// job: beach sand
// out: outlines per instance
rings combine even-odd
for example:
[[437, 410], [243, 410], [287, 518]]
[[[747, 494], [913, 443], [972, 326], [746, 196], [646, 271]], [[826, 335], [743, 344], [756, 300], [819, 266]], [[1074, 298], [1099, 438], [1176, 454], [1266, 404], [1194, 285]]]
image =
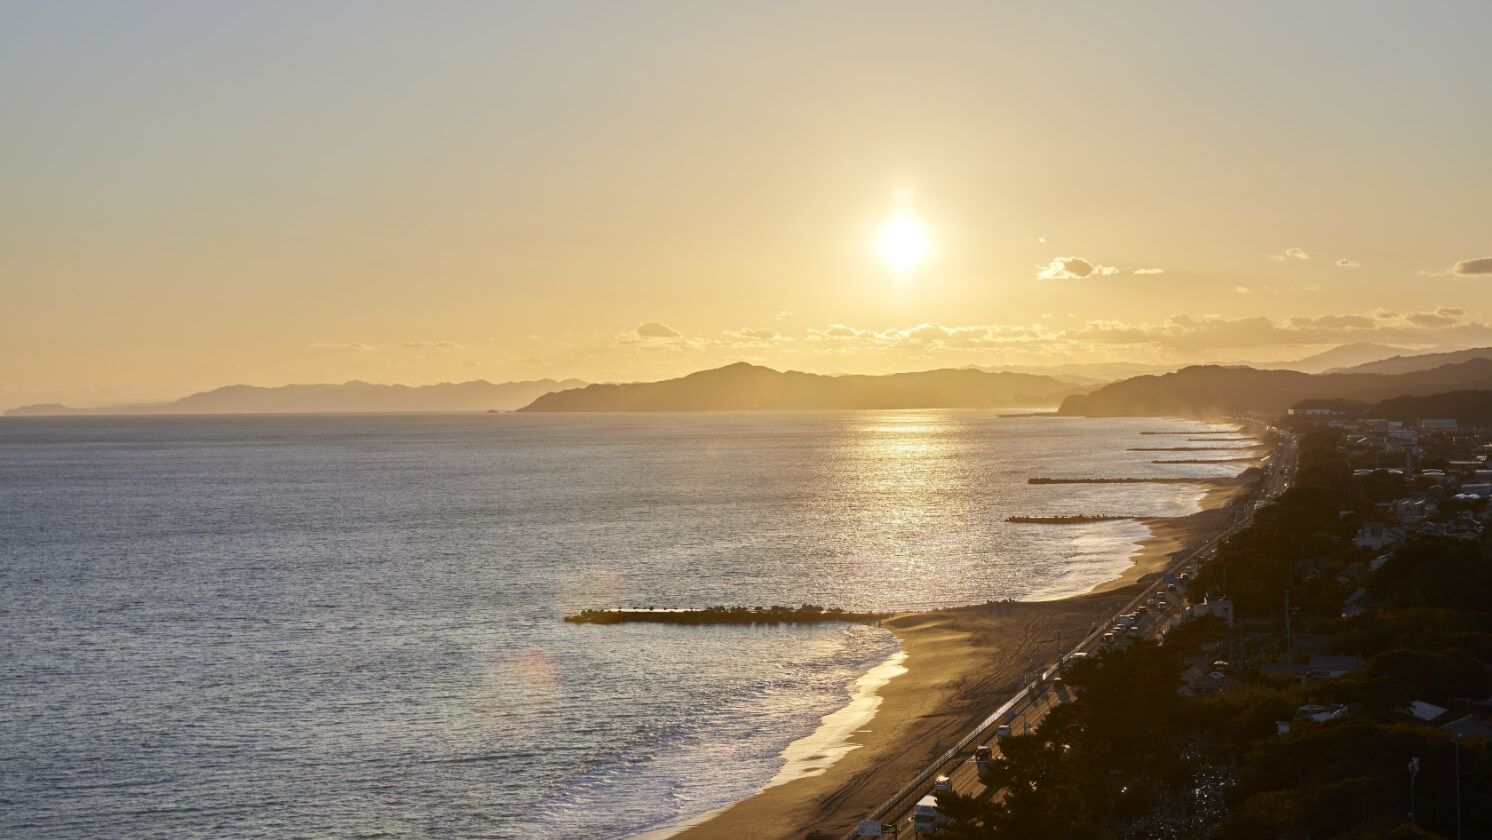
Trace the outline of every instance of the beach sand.
[[1085, 637], [1137, 594], [1142, 578], [1158, 574], [1175, 552], [1220, 533], [1256, 482], [1258, 472], [1251, 470], [1236, 478], [1208, 480], [1201, 511], [1186, 517], [1144, 520], [1153, 532], [1134, 557], [1134, 566], [1121, 578], [1084, 595], [1044, 602], [1008, 602], [899, 615], [882, 623], [899, 638], [905, 657], [899, 664], [906, 672], [885, 682], [878, 690], [881, 701], [870, 720], [847, 736], [851, 749], [823, 772], [770, 787], [753, 796], [695, 819], [678, 831], [660, 832], [678, 840], [799, 840], [815, 829], [841, 838], [938, 755], [945, 751], [1019, 688], [1030, 663], [1052, 664], [1059, 635], [1065, 648]]

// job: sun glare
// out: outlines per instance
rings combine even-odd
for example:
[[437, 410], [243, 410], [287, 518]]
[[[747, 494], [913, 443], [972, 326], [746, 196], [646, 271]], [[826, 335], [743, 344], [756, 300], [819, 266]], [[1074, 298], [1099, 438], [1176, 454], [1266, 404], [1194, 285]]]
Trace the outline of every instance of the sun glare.
[[924, 256], [927, 250], [927, 239], [921, 228], [911, 219], [898, 219], [884, 229], [879, 238], [879, 246], [882, 256], [895, 267], [905, 269], [919, 262]]

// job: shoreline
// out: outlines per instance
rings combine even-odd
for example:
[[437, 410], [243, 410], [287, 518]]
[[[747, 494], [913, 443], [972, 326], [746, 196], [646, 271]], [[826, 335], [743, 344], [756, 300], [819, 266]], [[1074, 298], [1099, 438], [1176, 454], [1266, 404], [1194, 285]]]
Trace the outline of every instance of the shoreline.
[[[790, 752], [806, 742], [839, 752], [810, 774], [799, 773], [788, 779], [776, 779], [755, 795], [662, 829], [631, 836], [628, 840], [795, 840], [816, 829], [837, 837], [850, 833], [861, 820], [991, 711], [995, 698], [1017, 692], [1030, 662], [1051, 663], [1059, 636], [1068, 648], [1106, 621], [1182, 549], [1222, 533], [1260, 476], [1252, 467], [1231, 478], [1198, 479], [1205, 488], [1197, 511], [1186, 516], [1139, 518], [1151, 532], [1130, 556], [1131, 565], [1118, 577], [1081, 594], [1045, 601], [1007, 602], [899, 614], [881, 622], [899, 641], [900, 651], [871, 674], [900, 658], [901, 674], [881, 681], [868, 717], [857, 727], [830, 725], [831, 714], [813, 734], [789, 746]], [[861, 679], [856, 682], [851, 706], [864, 702]]]

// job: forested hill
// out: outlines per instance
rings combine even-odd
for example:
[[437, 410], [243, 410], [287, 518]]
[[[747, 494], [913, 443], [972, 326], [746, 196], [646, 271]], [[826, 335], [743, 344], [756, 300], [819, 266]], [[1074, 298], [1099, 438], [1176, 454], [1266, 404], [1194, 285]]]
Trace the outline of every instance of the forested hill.
[[530, 412], [685, 411], [1036, 407], [1054, 407], [1066, 396], [1085, 390], [1055, 378], [1037, 375], [949, 369], [878, 376], [827, 376], [790, 371], [783, 372], [739, 362], [722, 368], [698, 372], [681, 378], [649, 383], [598, 385], [547, 394], [520, 410]]
[[1423, 396], [1451, 391], [1492, 389], [1492, 359], [1475, 359], [1465, 362], [1402, 374], [1308, 374], [1284, 370], [1259, 370], [1247, 367], [1194, 366], [1161, 376], [1142, 376], [1107, 385], [1089, 394], [1069, 397], [1063, 401], [1058, 414], [1080, 416], [1182, 416], [1201, 417], [1250, 411], [1281, 412], [1304, 399], [1351, 399], [1370, 403], [1401, 396]]
[[1421, 397], [1403, 396], [1382, 401], [1365, 412], [1368, 416], [1390, 420], [1411, 421], [1434, 418], [1454, 418], [1463, 427], [1492, 427], [1492, 390], [1469, 390], [1443, 393]]

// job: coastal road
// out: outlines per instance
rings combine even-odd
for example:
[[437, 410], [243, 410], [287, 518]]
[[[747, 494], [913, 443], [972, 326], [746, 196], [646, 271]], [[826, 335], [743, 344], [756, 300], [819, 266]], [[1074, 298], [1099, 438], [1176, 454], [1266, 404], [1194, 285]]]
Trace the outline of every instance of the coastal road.
[[[988, 745], [996, 755], [1000, 752], [993, 725], [986, 732], [970, 743], [957, 759], [923, 771], [927, 778], [917, 791], [897, 800], [892, 809], [881, 818], [885, 824], [896, 824], [898, 836], [905, 838], [915, 837], [912, 821], [915, 802], [931, 791], [933, 774], [941, 773], [949, 776], [952, 790], [965, 795], [986, 796], [994, 794], [979, 779], [973, 752], [977, 745]], [[1034, 729], [1052, 707], [1071, 698], [1066, 687], [1060, 682], [1060, 663], [1042, 672], [1043, 679], [1027, 687], [1005, 714], [1014, 735]], [[1168, 596], [1169, 608], [1150, 611], [1137, 622], [1142, 637], [1159, 639], [1170, 627], [1170, 620], [1179, 616], [1184, 606], [1179, 593], [1171, 592], [1161, 583], [1148, 585], [1119, 614], [1132, 613], [1151, 599]], [[1271, 501], [1287, 490], [1293, 478], [1298, 454], [1297, 437], [1282, 432], [1259, 496], [1259, 501]], [[1226, 529], [1203, 543], [1177, 554], [1165, 571], [1172, 573], [1191, 568], [1211, 557], [1220, 543], [1232, 534], [1252, 523], [1255, 507], [1245, 504]], [[1098, 650], [1106, 626], [1094, 632], [1068, 654], [1088, 655]]]

